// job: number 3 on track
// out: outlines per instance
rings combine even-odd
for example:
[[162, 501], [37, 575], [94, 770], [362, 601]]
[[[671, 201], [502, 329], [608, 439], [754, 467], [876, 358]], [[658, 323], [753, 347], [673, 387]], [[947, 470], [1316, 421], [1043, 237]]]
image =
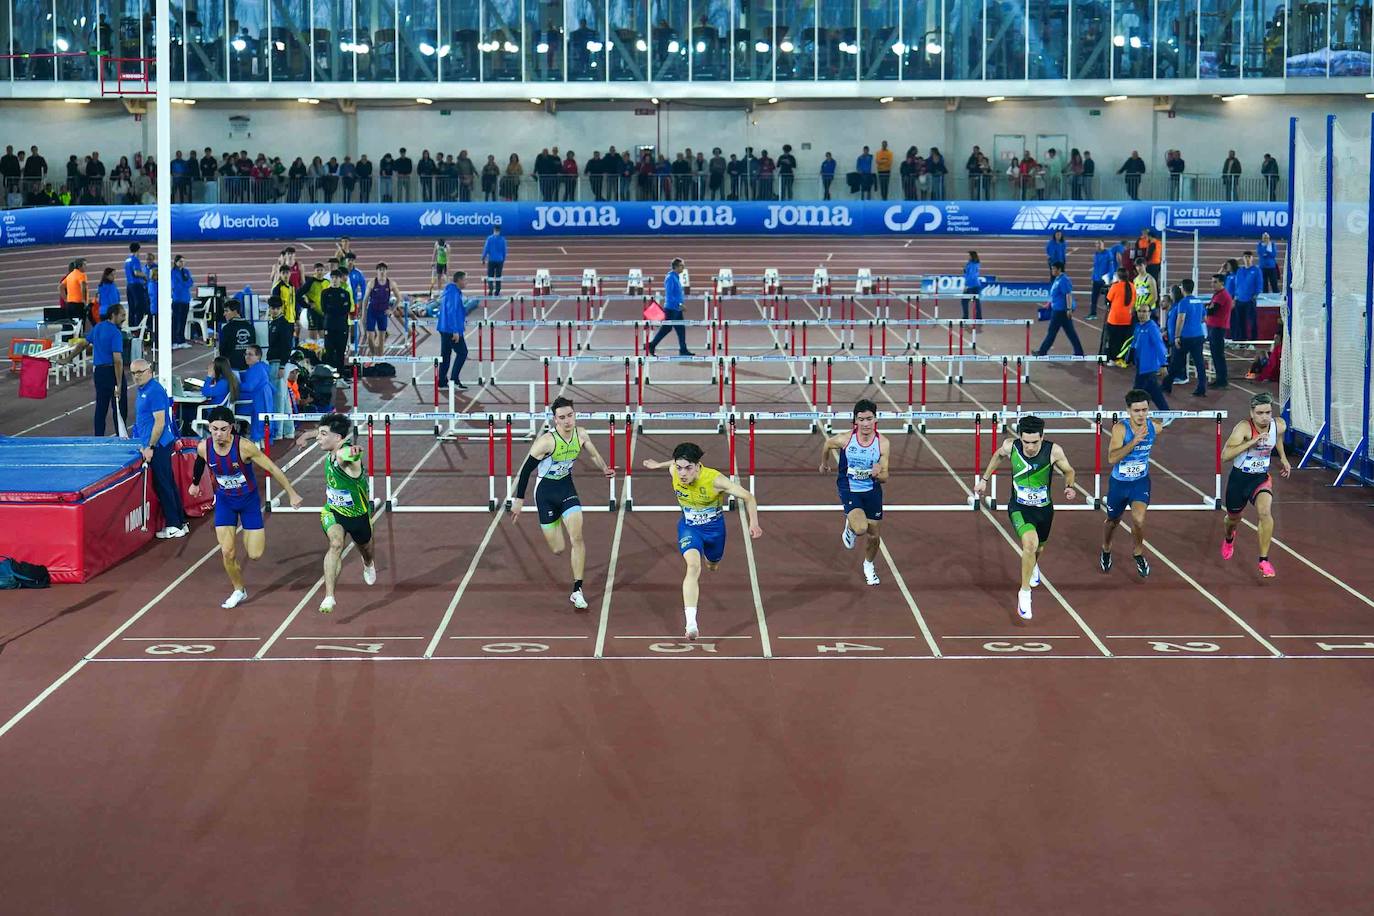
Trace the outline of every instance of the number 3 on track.
[[1023, 642], [994, 641], [983, 644], [984, 651], [1007, 653], [1025, 652], [1036, 653], [1050, 652], [1053, 647], [1050, 643], [1029, 641]]

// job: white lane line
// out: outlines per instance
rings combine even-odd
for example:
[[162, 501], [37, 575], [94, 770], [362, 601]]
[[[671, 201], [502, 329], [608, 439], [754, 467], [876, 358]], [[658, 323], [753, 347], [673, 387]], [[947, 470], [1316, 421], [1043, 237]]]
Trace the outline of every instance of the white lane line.
[[483, 538], [479, 544], [459, 585], [451, 599], [440, 622], [423, 654], [426, 659], [432, 657], [453, 617], [460, 601], [477, 570], [481, 558], [501, 521], [504, 513], [499, 509], [493, 514], [493, 518]]
[[886, 540], [880, 540], [880, 550], [887, 562], [896, 583], [920, 629], [921, 633], [932, 653], [936, 657], [940, 657], [942, 653], [917, 604], [887, 547]]
[[738, 512], [750, 578], [751, 591], [762, 645], [763, 657], [772, 658], [772, 649], [760, 591], [757, 569], [747, 518], [747, 512], [742, 506]]
[[610, 550], [610, 556], [599, 619], [594, 654], [595, 659], [603, 657], [608, 625], [612, 595], [618, 563], [626, 513], [626, 501], [623, 487], [618, 507], [616, 522]]
[[216, 641], [258, 641], [260, 637], [236, 637], [211, 636], [207, 637], [161, 637], [157, 638], [143, 637], [121, 637], [122, 641], [135, 641], [181, 643]]

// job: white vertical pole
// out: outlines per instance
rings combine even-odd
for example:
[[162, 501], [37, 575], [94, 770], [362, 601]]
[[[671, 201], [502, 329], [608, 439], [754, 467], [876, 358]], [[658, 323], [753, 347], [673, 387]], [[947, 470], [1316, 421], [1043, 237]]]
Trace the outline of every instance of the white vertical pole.
[[172, 390], [172, 342], [171, 287], [172, 252], [171, 239], [171, 205], [170, 56], [170, 0], [156, 0], [155, 20], [156, 74], [155, 84], [156, 192], [158, 281], [157, 303], [157, 356], [158, 378], [169, 394]]

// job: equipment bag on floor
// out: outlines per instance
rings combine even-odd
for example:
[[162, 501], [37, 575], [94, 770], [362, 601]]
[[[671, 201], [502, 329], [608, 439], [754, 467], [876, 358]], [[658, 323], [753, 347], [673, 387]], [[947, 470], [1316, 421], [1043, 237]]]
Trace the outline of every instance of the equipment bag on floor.
[[47, 568], [41, 565], [28, 563], [7, 557], [0, 557], [0, 590], [19, 589], [37, 589], [48, 588], [52, 582]]

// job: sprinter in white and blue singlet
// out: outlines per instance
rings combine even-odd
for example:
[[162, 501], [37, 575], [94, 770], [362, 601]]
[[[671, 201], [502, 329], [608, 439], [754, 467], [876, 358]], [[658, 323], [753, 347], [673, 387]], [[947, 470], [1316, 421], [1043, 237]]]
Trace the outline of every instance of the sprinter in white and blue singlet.
[[187, 490], [192, 497], [199, 497], [201, 480], [208, 464], [214, 480], [215, 494], [215, 528], [224, 567], [234, 590], [221, 606], [232, 610], [248, 597], [240, 563], [236, 551], [236, 528], [242, 524], [244, 545], [249, 559], [258, 560], [265, 551], [265, 530], [255, 465], [278, 482], [293, 507], [300, 507], [301, 499], [284, 473], [252, 441], [235, 434], [236, 418], [230, 408], [221, 406], [211, 410], [208, 417], [210, 438], [199, 443], [193, 473], [193, 482]]
[[1235, 426], [1222, 448], [1221, 461], [1234, 463], [1226, 483], [1224, 502], [1226, 513], [1221, 555], [1224, 560], [1230, 560], [1234, 554], [1235, 534], [1247, 505], [1254, 504], [1258, 517], [1257, 531], [1259, 551], [1258, 569], [1261, 578], [1272, 578], [1277, 574], [1268, 557], [1274, 526], [1272, 511], [1273, 485], [1270, 469], [1272, 457], [1276, 452], [1280, 462], [1280, 476], [1287, 479], [1292, 471], [1286, 454], [1283, 439], [1288, 425], [1281, 417], [1275, 416], [1272, 395], [1261, 391], [1251, 398], [1249, 416]]
[[1149, 469], [1151, 451], [1165, 423], [1150, 418], [1150, 396], [1142, 389], [1133, 389], [1125, 395], [1129, 419], [1114, 426], [1109, 443], [1108, 460], [1112, 466], [1106, 502], [1107, 515], [1100, 557], [1100, 567], [1104, 573], [1112, 567], [1111, 547], [1113, 536], [1128, 505], [1132, 511], [1133, 557], [1138, 574], [1143, 578], [1150, 574], [1150, 566], [1144, 554], [1146, 511], [1151, 499], [1151, 483]]
[[[846, 549], [853, 549], [859, 537], [866, 538], [863, 565], [865, 580], [868, 585], [880, 584], [874, 562], [880, 547], [880, 526], [883, 516], [883, 483], [888, 479], [889, 440], [880, 436], [876, 428], [876, 403], [863, 398], [854, 405], [854, 426], [851, 431], [828, 437], [823, 444], [820, 465], [821, 473], [837, 468], [837, 489], [846, 520], [842, 535], [842, 543]], [[838, 454], [838, 459], [832, 466], [832, 455]]]

